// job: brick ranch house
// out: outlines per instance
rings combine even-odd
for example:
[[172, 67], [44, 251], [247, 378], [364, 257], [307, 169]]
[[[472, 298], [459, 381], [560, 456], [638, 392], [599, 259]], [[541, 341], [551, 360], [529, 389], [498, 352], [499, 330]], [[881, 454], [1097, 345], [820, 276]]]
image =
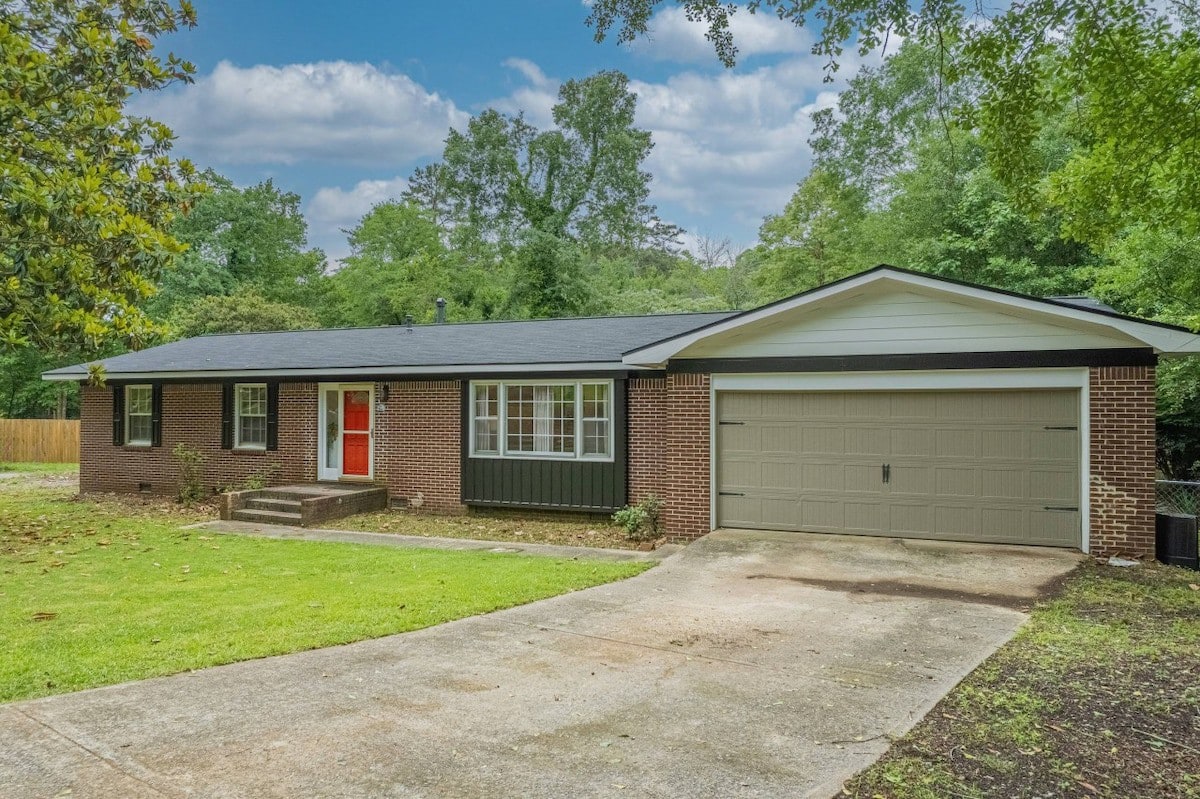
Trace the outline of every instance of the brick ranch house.
[[[104, 360], [108, 385], [82, 389], [81, 490], [174, 492], [179, 472], [170, 451], [180, 441], [207, 454], [205, 481], [215, 490], [258, 474], [273, 482], [364, 481], [386, 486], [393, 500], [440, 513], [494, 507], [606, 513], [654, 494], [663, 500], [667, 533], [688, 540], [720, 526], [1072, 547], [1097, 554], [1154, 554], [1155, 365], [1159, 356], [1200, 352], [1200, 337], [1184, 329], [1124, 316], [1085, 298], [1037, 299], [883, 266], [751, 311], [285, 332], [198, 337]], [[49, 380], [85, 381], [87, 364], [46, 372]]]

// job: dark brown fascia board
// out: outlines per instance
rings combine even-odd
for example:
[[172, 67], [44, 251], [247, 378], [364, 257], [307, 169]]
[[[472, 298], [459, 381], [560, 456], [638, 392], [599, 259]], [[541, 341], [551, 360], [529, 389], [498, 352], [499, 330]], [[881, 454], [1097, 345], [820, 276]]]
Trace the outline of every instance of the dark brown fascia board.
[[1154, 366], [1158, 357], [1151, 348], [1101, 349], [943, 353], [916, 353], [869, 355], [746, 358], [715, 358], [673, 359], [668, 362], [667, 371], [671, 373], [757, 373], [940, 370], [969, 369], [1130, 366]]

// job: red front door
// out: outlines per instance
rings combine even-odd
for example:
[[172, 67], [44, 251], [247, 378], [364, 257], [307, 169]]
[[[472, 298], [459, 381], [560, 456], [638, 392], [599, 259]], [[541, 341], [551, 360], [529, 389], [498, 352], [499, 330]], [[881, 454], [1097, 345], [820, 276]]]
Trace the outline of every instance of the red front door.
[[370, 392], [366, 390], [353, 390], [343, 392], [343, 475], [370, 477], [370, 429], [371, 421]]

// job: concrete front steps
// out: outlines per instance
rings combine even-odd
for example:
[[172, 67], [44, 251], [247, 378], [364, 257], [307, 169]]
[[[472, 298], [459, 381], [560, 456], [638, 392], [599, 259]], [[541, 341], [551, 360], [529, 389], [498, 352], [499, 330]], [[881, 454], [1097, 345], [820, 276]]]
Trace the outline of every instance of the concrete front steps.
[[221, 519], [266, 524], [277, 524], [310, 527], [363, 512], [381, 510], [387, 507], [387, 491], [384, 487], [351, 485], [336, 483], [316, 483], [273, 487], [262, 489], [222, 493], [220, 510]]

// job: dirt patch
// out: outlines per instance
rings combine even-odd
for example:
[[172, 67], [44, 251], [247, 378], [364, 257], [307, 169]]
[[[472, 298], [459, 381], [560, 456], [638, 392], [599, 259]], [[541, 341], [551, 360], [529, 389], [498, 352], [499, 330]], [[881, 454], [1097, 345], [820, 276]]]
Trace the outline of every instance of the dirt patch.
[[1200, 591], [1194, 572], [1150, 566], [1123, 570], [1090, 565], [1069, 579], [1061, 596], [1038, 606], [1018, 636], [967, 678], [874, 766], [847, 783], [840, 797], [895, 799], [934, 797], [1041, 799], [1045, 797], [1104, 797], [1111, 799], [1195, 799], [1200, 796]]
[[889, 580], [869, 582], [826, 579], [764, 574], [749, 575], [747, 579], [781, 580], [854, 595], [865, 595], [883, 597], [899, 597], [925, 599], [946, 599], [970, 603], [997, 606], [1027, 611], [1037, 599], [1026, 596], [1021, 596], [984, 593]]

